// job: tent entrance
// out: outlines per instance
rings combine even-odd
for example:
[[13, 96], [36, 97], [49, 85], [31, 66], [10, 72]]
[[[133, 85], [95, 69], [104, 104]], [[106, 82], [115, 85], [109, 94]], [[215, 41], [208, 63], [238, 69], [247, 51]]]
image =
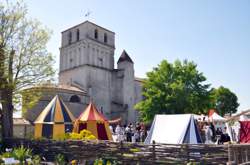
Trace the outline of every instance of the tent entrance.
[[42, 137], [51, 138], [52, 138], [53, 134], [53, 124], [43, 124], [42, 127]]
[[98, 138], [98, 139], [103, 140], [107, 140], [108, 138], [105, 127], [104, 123], [97, 123]]
[[78, 133], [81, 133], [79, 132], [85, 129], [87, 129], [87, 123], [79, 123], [79, 128]]

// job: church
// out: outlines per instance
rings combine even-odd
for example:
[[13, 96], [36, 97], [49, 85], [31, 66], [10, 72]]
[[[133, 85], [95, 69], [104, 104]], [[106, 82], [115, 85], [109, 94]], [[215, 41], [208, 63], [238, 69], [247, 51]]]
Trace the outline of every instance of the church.
[[42, 92], [42, 97], [34, 107], [25, 114], [26, 118], [31, 121], [34, 121], [37, 116], [56, 94], [61, 97], [75, 117], [78, 117], [88, 104], [90, 100], [94, 102], [100, 112], [104, 114], [109, 120], [118, 118], [122, 118], [122, 123], [128, 123], [138, 121], [139, 113], [134, 108], [135, 104], [142, 100], [142, 86], [143, 80], [139, 78], [135, 78], [134, 71], [134, 63], [128, 53], [124, 49], [117, 62], [117, 68], [115, 68], [115, 63], [114, 59], [115, 51], [115, 33], [107, 29], [93, 23], [89, 21], [85, 21], [62, 32], [61, 35], [60, 60], [59, 75], [59, 85], [45, 85], [37, 87], [33, 87], [32, 90], [38, 90]]

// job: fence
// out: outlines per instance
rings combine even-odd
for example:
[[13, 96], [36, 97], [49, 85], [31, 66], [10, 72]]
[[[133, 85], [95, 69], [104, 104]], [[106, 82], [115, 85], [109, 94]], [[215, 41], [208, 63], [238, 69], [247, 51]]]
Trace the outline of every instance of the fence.
[[176, 145], [170, 144], [155, 144], [147, 145], [139, 143], [119, 143], [107, 141], [76, 141], [68, 140], [64, 141], [46, 140], [36, 141], [38, 140], [18, 139], [6, 139], [5, 143], [8, 147], [12, 147], [22, 145], [32, 148], [34, 153], [39, 154], [43, 156], [48, 160], [53, 160], [55, 156], [60, 153], [63, 154], [70, 160], [76, 159], [77, 160], [93, 160], [97, 158], [105, 158], [113, 160], [116, 160], [118, 164], [186, 164], [191, 162], [205, 164], [236, 164], [245, 163], [250, 160], [250, 145], [216, 145], [196, 144], [198, 145], [190, 144], [180, 144]]

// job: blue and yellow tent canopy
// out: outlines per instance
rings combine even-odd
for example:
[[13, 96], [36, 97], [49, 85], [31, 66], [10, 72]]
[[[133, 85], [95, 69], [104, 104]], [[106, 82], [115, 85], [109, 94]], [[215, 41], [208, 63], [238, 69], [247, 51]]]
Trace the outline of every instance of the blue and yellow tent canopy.
[[71, 132], [73, 127], [73, 124], [75, 120], [75, 118], [59, 96], [57, 94], [46, 107], [40, 114], [35, 121], [35, 138], [43, 137], [52, 138], [57, 138], [63, 135], [67, 132]]

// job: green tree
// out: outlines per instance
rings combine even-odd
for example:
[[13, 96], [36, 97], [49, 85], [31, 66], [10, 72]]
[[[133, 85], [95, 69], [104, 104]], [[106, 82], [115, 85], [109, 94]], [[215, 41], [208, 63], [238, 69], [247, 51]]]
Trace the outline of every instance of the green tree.
[[236, 112], [239, 105], [237, 96], [236, 95], [236, 94], [229, 90], [229, 89], [222, 86], [221, 86], [217, 89], [213, 88], [210, 93], [211, 95], [211, 107], [217, 110], [219, 114], [223, 116], [224, 114], [229, 113], [234, 113]]
[[164, 60], [152, 71], [147, 73], [147, 78], [144, 83], [143, 88], [143, 92], [144, 100], [135, 105], [135, 109], [139, 110], [143, 121], [150, 122], [153, 118], [155, 114], [169, 114], [194, 113], [202, 113], [208, 108], [209, 102], [209, 94], [208, 89], [210, 85], [203, 82], [207, 79], [197, 69], [197, 65], [192, 62], [185, 60], [182, 62], [178, 60], [172, 64], [165, 60]]
[[51, 54], [45, 49], [50, 36], [50, 31], [46, 28], [42, 26], [40, 22], [27, 18], [27, 7], [23, 2], [19, 1], [12, 3], [6, 0], [0, 2], [0, 75], [0, 93], [2, 108], [2, 133], [3, 137], [12, 137], [13, 133], [13, 119], [12, 121], [14, 106], [14, 101], [20, 97], [21, 90], [34, 84], [38, 84], [52, 79], [54, 72], [52, 66], [54, 62]]

